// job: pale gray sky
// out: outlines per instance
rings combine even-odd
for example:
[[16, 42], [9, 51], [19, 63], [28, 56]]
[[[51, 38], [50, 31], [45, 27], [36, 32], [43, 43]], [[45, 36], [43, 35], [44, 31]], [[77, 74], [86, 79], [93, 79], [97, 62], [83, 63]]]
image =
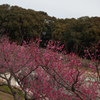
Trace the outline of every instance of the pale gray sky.
[[21, 7], [24, 8], [28, 9], [32, 9], [36, 11], [41, 11], [48, 12], [46, 13], [50, 16], [55, 16], [57, 18], [77, 18], [85, 16], [90, 16], [88, 17], [96, 16], [100, 17], [100, 0], [0, 0], [0, 5], [3, 4], [8, 4], [12, 6], [12, 5], [16, 5]]

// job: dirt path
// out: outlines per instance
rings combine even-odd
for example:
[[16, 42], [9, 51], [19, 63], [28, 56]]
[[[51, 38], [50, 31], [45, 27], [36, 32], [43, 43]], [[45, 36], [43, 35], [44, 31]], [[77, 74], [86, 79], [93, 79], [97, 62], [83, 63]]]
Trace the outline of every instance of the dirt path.
[[12, 95], [11, 97], [11, 95], [0, 91], [0, 100], [14, 100], [13, 97]]

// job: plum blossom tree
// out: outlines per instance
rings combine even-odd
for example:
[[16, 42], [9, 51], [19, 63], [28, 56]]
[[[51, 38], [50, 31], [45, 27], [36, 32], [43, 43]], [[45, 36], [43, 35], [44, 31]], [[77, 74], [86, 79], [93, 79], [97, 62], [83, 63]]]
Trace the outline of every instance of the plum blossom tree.
[[[11, 81], [13, 77], [18, 84], [20, 88], [23, 93], [25, 100], [99, 100], [100, 98], [98, 94], [98, 88], [99, 82], [97, 81], [94, 82], [90, 81], [86, 82], [86, 77], [84, 74], [88, 71], [82, 68], [81, 58], [72, 53], [68, 55], [63, 51], [62, 50], [64, 45], [60, 46], [58, 42], [49, 41], [46, 48], [44, 49], [39, 47], [39, 42], [41, 41], [37, 39], [36, 41], [29, 44], [28, 45], [24, 42], [22, 46], [17, 45], [15, 42], [11, 43], [6, 39], [1, 39], [0, 42], [0, 78], [4, 79], [7, 82], [3, 83], [0, 83], [0, 86], [8, 86], [11, 92], [9, 93], [14, 96], [14, 100], [17, 100], [16, 92], [13, 88], [11, 84]], [[8, 72], [10, 75], [9, 79], [7, 76]], [[2, 91], [8, 93], [7, 91], [4, 91], [0, 89], [0, 91]]]

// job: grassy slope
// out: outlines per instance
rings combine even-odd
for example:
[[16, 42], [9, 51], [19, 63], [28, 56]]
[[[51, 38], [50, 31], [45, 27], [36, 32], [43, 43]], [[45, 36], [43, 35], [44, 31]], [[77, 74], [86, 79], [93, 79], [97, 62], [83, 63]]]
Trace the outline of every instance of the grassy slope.
[[[14, 100], [12, 95], [5, 93], [0, 91], [0, 100]], [[22, 93], [21, 92], [15, 89], [14, 90], [18, 93], [17, 98], [19, 100], [24, 100], [22, 96], [21, 97]], [[8, 92], [10, 92], [9, 88], [7, 86], [4, 86], [0, 87], [0, 89], [4, 90]]]
[[11, 95], [0, 91], [0, 100], [14, 100], [13, 97], [12, 95], [11, 97]]

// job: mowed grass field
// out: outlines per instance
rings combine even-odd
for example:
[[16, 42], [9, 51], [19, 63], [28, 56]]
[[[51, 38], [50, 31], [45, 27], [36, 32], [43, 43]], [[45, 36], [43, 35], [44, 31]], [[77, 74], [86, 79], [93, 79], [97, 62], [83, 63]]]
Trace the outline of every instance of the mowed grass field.
[[[14, 100], [13, 96], [11, 94], [5, 93], [1, 91], [0, 90], [0, 100]], [[17, 90], [17, 89], [14, 88], [14, 89], [17, 93], [17, 100], [24, 100], [22, 92]], [[0, 88], [1, 90], [5, 90], [6, 92], [10, 92], [11, 93], [8, 87], [9, 86], [0, 86]]]
[[[0, 91], [0, 100], [14, 100], [13, 96], [11, 95]], [[20, 100], [24, 100], [22, 97], [18, 96], [17, 95], [17, 99]]]
[[14, 100], [13, 97], [12, 95], [11, 97], [11, 95], [0, 91], [0, 100]]

